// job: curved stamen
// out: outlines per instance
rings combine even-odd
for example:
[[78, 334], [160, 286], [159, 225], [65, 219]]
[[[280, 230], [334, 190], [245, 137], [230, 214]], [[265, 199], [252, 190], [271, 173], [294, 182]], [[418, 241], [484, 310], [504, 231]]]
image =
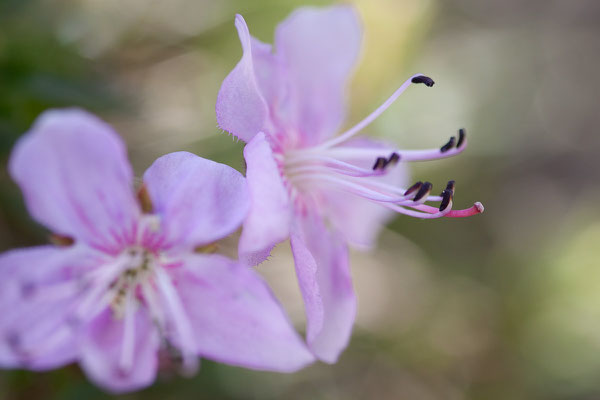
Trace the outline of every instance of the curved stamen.
[[387, 159], [383, 157], [378, 157], [375, 162], [372, 168], [374, 171], [377, 170], [383, 170], [385, 167], [387, 163]]
[[466, 133], [464, 128], [460, 128], [458, 132], [459, 136], [457, 143], [456, 142], [456, 147], [459, 148], [461, 147], [466, 137]]
[[[407, 196], [417, 190], [423, 182], [419, 182], [407, 189], [389, 184], [380, 180], [366, 179], [362, 178], [372, 176], [381, 176], [367, 170], [365, 175], [350, 173], [332, 169], [322, 164], [320, 165], [300, 166], [286, 171], [288, 179], [293, 183], [298, 183], [304, 181], [309, 181], [314, 178], [318, 179], [324, 176], [329, 176], [337, 182], [341, 182], [340, 179], [348, 181], [377, 193], [388, 195], [396, 201], [403, 201], [413, 196]], [[434, 202], [443, 200], [441, 196], [428, 196], [425, 200]], [[342, 174], [346, 177], [342, 179], [338, 174]], [[292, 190], [295, 187], [291, 186]]]
[[[396, 194], [406, 198], [411, 198], [408, 195], [415, 192], [415, 190], [406, 189], [388, 184], [384, 182], [374, 180], [356, 179], [350, 179], [351, 181], [359, 184], [367, 188], [371, 188], [372, 190], [379, 191], [383, 193], [387, 193]], [[432, 202], [441, 201], [443, 197], [439, 196], [428, 196], [426, 201]], [[422, 182], [419, 183], [422, 184]]]
[[391, 106], [404, 91], [412, 84], [423, 83], [429, 87], [433, 86], [433, 80], [421, 74], [416, 74], [404, 82], [387, 100], [374, 111], [353, 127], [340, 135], [317, 146], [317, 148], [323, 149], [335, 146], [348, 140], [367, 126], [380, 116], [387, 108]]
[[135, 348], [135, 300], [133, 296], [133, 290], [129, 290], [126, 296], [125, 305], [125, 314], [123, 324], [123, 335], [121, 347], [121, 352], [119, 360], [119, 368], [121, 372], [126, 374], [129, 373], [133, 365], [134, 352]]
[[453, 194], [454, 194], [455, 186], [455, 181], [453, 180], [452, 180], [448, 181], [448, 182], [445, 190], [449, 191]]
[[397, 165], [400, 160], [400, 156], [398, 153], [394, 152], [393, 152], [388, 159], [387, 162], [386, 166], [389, 165], [393, 165], [393, 166]]
[[455, 136], [452, 136], [447, 143], [440, 148], [440, 152], [443, 153], [447, 152], [455, 146], [456, 138]]
[[451, 209], [452, 205], [453, 195], [451, 191], [447, 190], [442, 191], [442, 197], [443, 197], [442, 201], [439, 207], [439, 211], [443, 211], [450, 206]]
[[165, 324], [165, 319], [163, 311], [156, 297], [155, 289], [151, 285], [147, 280], [141, 282], [141, 287], [142, 293], [148, 309], [155, 323], [164, 335], [163, 331]]
[[435, 83], [432, 79], [428, 77], [423, 75], [419, 75], [412, 78], [412, 83], [422, 83], [429, 87], [432, 87]]
[[[313, 175], [306, 175], [294, 178], [292, 183], [299, 184], [303, 181], [308, 181], [313, 185], [326, 184], [328, 188], [333, 184], [340, 189], [374, 202], [391, 203], [402, 206], [413, 206], [426, 201], [441, 201], [440, 197], [434, 196], [426, 197], [426, 194], [421, 195], [424, 196], [415, 201], [411, 196], [395, 196], [391, 194], [380, 191], [374, 190], [364, 185], [348, 180], [325, 174], [315, 174]], [[428, 192], [432, 189], [429, 188]]]
[[84, 279], [86, 283], [90, 287], [90, 291], [84, 296], [73, 315], [74, 320], [92, 318], [106, 306], [111, 302], [114, 297], [113, 291], [109, 290], [115, 279], [122, 273], [123, 269], [127, 266], [129, 261], [127, 256], [123, 254], [117, 258], [114, 262], [102, 265], [97, 269], [89, 273]]
[[[312, 185], [325, 184], [330, 187], [331, 183], [341, 190], [348, 192], [384, 206], [400, 213], [417, 218], [428, 219], [443, 217], [467, 217], [483, 212], [483, 205], [478, 202], [471, 208], [463, 210], [452, 210], [452, 205], [455, 185], [454, 181], [449, 181], [441, 196], [428, 196], [432, 189], [431, 182], [418, 182], [405, 191], [403, 196], [395, 196], [391, 193], [368, 186], [377, 183], [370, 180], [357, 182], [349, 179], [343, 179], [327, 173], [323, 170], [323, 172], [307, 173], [293, 177], [290, 182], [294, 184], [300, 184], [304, 181], [309, 181]], [[439, 208], [421, 204], [426, 201], [441, 201]], [[402, 207], [409, 207], [416, 210], [408, 210]]]
[[161, 292], [165, 299], [166, 304], [169, 309], [175, 329], [179, 337], [179, 347], [181, 351], [183, 359], [184, 367], [188, 372], [194, 371], [197, 367], [197, 358], [195, 354], [196, 347], [192, 327], [181, 300], [169, 276], [163, 271], [162, 267], [157, 267], [155, 270], [157, 284]]
[[289, 180], [297, 176], [313, 173], [340, 174], [345, 176], [352, 177], [362, 178], [374, 176], [382, 176], [383, 174], [381, 170], [376, 171], [364, 170], [364, 171], [332, 167], [325, 165], [310, 165], [300, 166], [293, 169], [288, 172]]
[[298, 184], [303, 181], [307, 181], [314, 185], [321, 183], [333, 184], [361, 197], [371, 200], [379, 202], [400, 203], [408, 200], [412, 203], [409, 197], [403, 196], [395, 197], [389, 194], [373, 190], [356, 183], [330, 175], [324, 174], [315, 174], [311, 175], [304, 175], [293, 179], [291, 183]]
[[433, 185], [429, 182], [424, 182], [419, 188], [413, 199], [414, 202], [420, 202], [421, 200], [424, 201], [431, 191], [433, 187]]
[[[305, 171], [311, 171], [315, 169], [314, 167], [325, 167], [326, 171], [330, 169], [340, 173], [358, 177], [376, 176], [380, 176], [384, 174], [384, 170], [379, 170], [375, 171], [359, 167], [355, 165], [330, 157], [318, 155], [309, 155], [311, 156], [299, 163], [297, 159], [287, 163], [286, 164], [286, 174], [290, 177]], [[306, 161], [313, 161], [320, 162], [320, 164], [307, 164]], [[300, 166], [293, 166], [296, 164], [300, 164]]]
[[374, 170], [379, 170], [383, 171], [384, 170], [390, 165], [394, 166], [398, 163], [400, 159], [400, 155], [398, 153], [394, 152], [389, 156], [389, 158], [382, 157], [378, 157], [375, 162], [372, 168]]
[[[362, 148], [336, 147], [329, 149], [319, 149], [315, 148], [311, 149], [288, 152], [285, 158], [286, 163], [299, 162], [305, 161], [324, 156], [337, 159], [341, 158], [352, 159], [367, 159], [372, 160], [381, 157], [382, 149], [374, 148]], [[459, 132], [459, 137], [455, 147], [446, 149], [436, 148], [420, 150], [396, 150], [392, 153], [398, 155], [399, 159], [405, 162], [426, 161], [448, 158], [455, 156], [463, 152], [467, 147], [467, 140], [463, 128]]]

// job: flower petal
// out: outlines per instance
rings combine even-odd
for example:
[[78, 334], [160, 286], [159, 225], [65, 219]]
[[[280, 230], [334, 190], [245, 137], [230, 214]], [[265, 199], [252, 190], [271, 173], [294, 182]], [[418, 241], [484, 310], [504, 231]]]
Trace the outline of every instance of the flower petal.
[[85, 257], [78, 248], [63, 249], [50, 246], [41, 246], [32, 248], [9, 251], [0, 255], [0, 315], [0, 365], [4, 367], [24, 367], [30, 369], [41, 370], [59, 367], [75, 360], [77, 355], [76, 336], [75, 328], [69, 321], [73, 308], [78, 304], [80, 289], [77, 283], [77, 277], [80, 270], [85, 270], [88, 262]]
[[93, 115], [81, 110], [68, 109], [47, 111], [38, 118], [31, 130], [19, 140], [12, 153], [9, 165], [11, 175], [21, 188], [29, 211], [36, 220], [55, 232], [71, 236], [94, 245], [111, 248], [132, 234], [139, 209], [132, 193], [133, 174], [127, 159], [125, 146], [116, 133], [106, 124]]
[[286, 239], [289, 235], [289, 227], [291, 219], [291, 212], [288, 194], [282, 180], [270, 146], [263, 133], [259, 133], [244, 149], [244, 155], [247, 166], [246, 173], [250, 195], [250, 211], [245, 221], [239, 244], [239, 259], [250, 265], [256, 265], [268, 257], [272, 248], [278, 243]]
[[[243, 55], [240, 61], [223, 82], [217, 98], [216, 108], [217, 122], [222, 129], [233, 134], [242, 140], [248, 142], [262, 129], [268, 114], [268, 108], [264, 98], [260, 91], [256, 80], [253, 63], [253, 51], [255, 51], [248, 28], [242, 16], [237, 14], [235, 23], [243, 49]], [[257, 51], [262, 50], [258, 47]]]
[[312, 362], [314, 358], [293, 328], [278, 302], [262, 279], [250, 269], [221, 256], [191, 255], [185, 258], [183, 268], [174, 274], [179, 293], [196, 335], [198, 351], [201, 356], [221, 362], [254, 369], [293, 372]]
[[308, 213], [304, 215], [297, 215], [290, 239], [295, 262], [297, 276], [304, 301], [307, 321], [307, 341], [314, 354], [323, 361], [334, 364], [341, 352], [349, 343], [356, 312], [356, 300], [351, 281], [347, 247], [341, 239], [340, 235], [328, 230], [320, 217], [315, 214]]
[[[345, 237], [346, 242], [361, 249], [368, 249], [372, 248], [381, 229], [396, 216], [395, 212], [358, 196], [349, 195], [345, 192], [332, 190], [322, 191], [326, 209], [324, 213], [339, 233]], [[378, 177], [370, 177], [369, 180], [388, 184], [395, 187], [403, 187], [408, 183], [409, 173], [405, 163], [401, 163], [388, 167], [385, 175]], [[365, 138], [360, 138], [350, 142], [344, 147], [355, 148], [381, 148], [381, 155], [388, 157], [395, 148], [384, 143]], [[374, 160], [353, 160], [347, 159], [345, 161], [362, 168], [371, 169]]]
[[294, 124], [306, 145], [313, 145], [334, 134], [339, 128], [345, 114], [345, 87], [359, 54], [362, 35], [361, 25], [353, 7], [349, 6], [334, 6], [327, 8], [302, 8], [297, 10], [278, 26], [275, 37], [275, 47], [287, 66], [286, 74], [291, 84], [292, 98], [295, 103]]
[[252, 54], [252, 58], [255, 80], [262, 96], [265, 100], [271, 115], [276, 114], [284, 117], [285, 111], [280, 108], [284, 105], [288, 89], [288, 82], [285, 78], [285, 67], [281, 59], [278, 55], [273, 53], [272, 45], [264, 43], [253, 37], [251, 38]]
[[144, 180], [150, 194], [155, 212], [161, 217], [162, 228], [170, 245], [189, 247], [208, 244], [229, 235], [239, 227], [247, 214], [249, 205], [248, 191], [244, 177], [231, 167], [202, 158], [188, 152], [177, 152], [163, 156], [156, 160], [144, 174]]
[[123, 370], [120, 366], [120, 360], [122, 352], [125, 333], [125, 320], [113, 318], [111, 309], [107, 309], [96, 317], [89, 325], [82, 336], [81, 347], [80, 364], [90, 380], [112, 392], [118, 393], [136, 390], [148, 386], [154, 381], [156, 373], [158, 360], [159, 339], [158, 332], [144, 309], [140, 309], [133, 315], [135, 340], [133, 342], [133, 358], [132, 367], [128, 370]]

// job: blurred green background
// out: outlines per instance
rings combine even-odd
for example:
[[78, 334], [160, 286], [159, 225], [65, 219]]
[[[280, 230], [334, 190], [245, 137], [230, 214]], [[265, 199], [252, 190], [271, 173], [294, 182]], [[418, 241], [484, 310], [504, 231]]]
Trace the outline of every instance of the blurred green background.
[[[355, 123], [382, 102], [409, 75], [421, 71], [437, 80], [434, 89], [412, 88], [367, 131], [370, 135], [391, 140], [406, 148], [440, 147], [460, 126], [468, 129], [471, 147], [461, 157], [411, 166], [414, 179], [431, 180], [438, 189], [449, 179], [457, 179], [456, 207], [467, 207], [477, 200], [486, 205], [486, 214], [467, 219], [421, 221], [399, 216], [382, 234], [379, 247], [368, 254], [352, 252], [352, 266], [360, 308], [352, 342], [336, 365], [317, 364], [292, 375], [251, 371], [204, 361], [198, 375], [186, 379], [164, 371], [150, 389], [120, 397], [130, 399], [458, 399], [600, 399], [600, 115], [599, 108], [600, 4], [597, 0], [359, 0], [355, 2], [366, 30], [362, 60], [352, 83], [348, 124]], [[214, 105], [220, 83], [242, 55], [232, 18], [237, 11], [244, 15], [254, 36], [271, 43], [275, 25], [297, 6], [332, 4], [328, 1], [264, 0], [174, 0], [168, 1], [133, 0], [0, 0], [0, 250], [46, 242], [46, 232], [28, 217], [18, 188], [10, 181], [5, 168], [10, 148], [40, 112], [51, 107], [79, 106], [91, 110], [116, 127], [128, 144], [138, 177], [158, 155], [183, 149], [243, 169], [242, 146], [216, 128]], [[102, 399], [110, 396], [88, 383], [76, 365], [52, 372], [0, 371], [0, 399]], [[301, 331], [304, 320], [288, 247], [279, 245], [271, 262], [259, 266]]]

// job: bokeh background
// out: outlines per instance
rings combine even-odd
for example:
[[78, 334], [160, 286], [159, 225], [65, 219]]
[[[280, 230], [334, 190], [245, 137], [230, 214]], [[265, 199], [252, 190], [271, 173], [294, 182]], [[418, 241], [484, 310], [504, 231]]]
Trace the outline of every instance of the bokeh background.
[[[350, 345], [336, 365], [317, 364], [293, 375], [249, 371], [204, 360], [200, 373], [189, 379], [165, 371], [151, 388], [121, 397], [127, 399], [457, 399], [600, 399], [600, 78], [600, 3], [596, 0], [356, 0], [366, 31], [362, 60], [352, 81], [348, 125], [358, 121], [383, 101], [407, 77], [419, 71], [437, 80], [434, 89], [412, 88], [367, 131], [370, 135], [393, 141], [406, 148], [440, 147], [460, 126], [468, 129], [471, 147], [461, 157], [411, 166], [414, 179], [430, 180], [439, 188], [449, 179], [457, 179], [455, 206], [468, 207], [477, 199], [486, 205], [486, 213], [472, 218], [422, 221], [399, 216], [381, 235], [379, 248], [369, 253], [352, 252], [352, 267], [359, 299], [358, 319]], [[138, 177], [158, 155], [185, 149], [243, 170], [242, 145], [215, 127], [214, 104], [221, 81], [239, 59], [241, 52], [232, 18], [237, 11], [245, 16], [254, 36], [271, 43], [275, 25], [299, 5], [328, 5], [331, 1], [263, 0], [126, 0], [0, 0], [0, 250], [46, 242], [47, 233], [27, 216], [19, 190], [6, 174], [7, 157], [14, 142], [43, 110], [53, 107], [79, 106], [93, 111], [115, 126], [125, 139]], [[0, 399], [102, 399], [111, 397], [88, 383], [76, 365], [50, 372], [0, 371]], [[302, 331], [303, 314], [288, 247], [280, 244], [271, 262], [259, 266]]]

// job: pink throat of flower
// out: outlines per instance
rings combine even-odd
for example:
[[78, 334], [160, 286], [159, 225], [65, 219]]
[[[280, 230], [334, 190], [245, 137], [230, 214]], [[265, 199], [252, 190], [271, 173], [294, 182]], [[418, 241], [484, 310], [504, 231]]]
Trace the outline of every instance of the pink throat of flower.
[[178, 266], [179, 262], [159, 252], [138, 246], [134, 246], [125, 250], [113, 261], [100, 267], [97, 271], [99, 275], [93, 285], [98, 292], [88, 295], [90, 311], [85, 311], [89, 316], [109, 306], [114, 319], [123, 321], [124, 331], [119, 364], [120, 372], [127, 373], [132, 369], [136, 334], [135, 314], [141, 309], [149, 315], [164, 342], [170, 343], [174, 337], [183, 363], [183, 369], [188, 372], [195, 371], [197, 364], [192, 328], [169, 271]]
[[[418, 73], [411, 77], [379, 107], [356, 125], [340, 135], [315, 147], [293, 150], [275, 156], [281, 165], [282, 173], [293, 197], [299, 192], [309, 193], [314, 189], [333, 189], [359, 196], [399, 213], [418, 218], [429, 219], [443, 217], [466, 217], [484, 212], [484, 206], [476, 201], [472, 207], [460, 210], [452, 210], [455, 187], [454, 181], [449, 181], [446, 187], [439, 196], [430, 196], [433, 186], [430, 182], [418, 182], [408, 188], [397, 187], [379, 178], [389, 173], [390, 169], [400, 162], [437, 160], [457, 155], [466, 149], [467, 143], [465, 129], [460, 129], [457, 136], [453, 136], [440, 148], [424, 150], [396, 150], [383, 154], [382, 148], [360, 148], [342, 145], [381, 115], [411, 84], [422, 83], [431, 88], [434, 84], [434, 80]], [[435, 207], [424, 203], [439, 202], [439, 206]], [[373, 165], [370, 169], [361, 166], [365, 165]]]

